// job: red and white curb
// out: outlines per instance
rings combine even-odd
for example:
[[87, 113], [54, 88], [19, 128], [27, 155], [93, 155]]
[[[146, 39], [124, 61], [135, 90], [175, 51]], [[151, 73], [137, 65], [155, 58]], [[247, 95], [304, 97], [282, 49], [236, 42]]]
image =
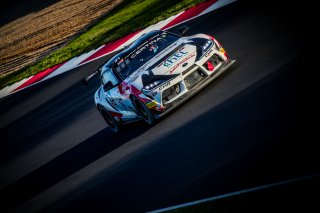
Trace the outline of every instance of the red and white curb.
[[164, 30], [169, 29], [177, 25], [188, 21], [217, 9], [231, 3], [237, 0], [209, 0], [193, 7], [189, 9], [164, 20], [156, 24], [150, 26], [144, 29], [139, 31], [133, 32], [122, 38], [112, 42], [103, 45], [95, 50], [89, 52], [73, 58], [68, 61], [58, 64], [35, 75], [20, 81], [12, 85], [6, 87], [0, 90], [0, 98], [4, 97], [8, 95], [16, 92], [35, 84], [41, 82], [58, 75], [71, 70], [75, 68], [91, 62], [120, 49], [127, 45], [131, 43], [145, 33], [155, 30], [159, 29]]

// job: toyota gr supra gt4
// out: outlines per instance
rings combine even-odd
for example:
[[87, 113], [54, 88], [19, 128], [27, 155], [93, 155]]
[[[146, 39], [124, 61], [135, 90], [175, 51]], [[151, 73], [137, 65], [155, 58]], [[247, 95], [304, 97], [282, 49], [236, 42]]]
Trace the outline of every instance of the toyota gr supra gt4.
[[96, 107], [109, 126], [113, 131], [118, 132], [121, 125], [127, 123], [139, 120], [144, 120], [147, 124], [151, 125], [158, 119], [188, 99], [231, 66], [235, 61], [230, 59], [227, 53], [216, 39], [210, 35], [198, 34], [191, 36], [184, 36], [188, 28], [184, 27], [179, 29], [180, 35], [165, 31], [155, 30], [143, 35], [129, 46], [109, 60], [99, 68], [101, 80], [101, 87], [98, 88], [94, 96]]

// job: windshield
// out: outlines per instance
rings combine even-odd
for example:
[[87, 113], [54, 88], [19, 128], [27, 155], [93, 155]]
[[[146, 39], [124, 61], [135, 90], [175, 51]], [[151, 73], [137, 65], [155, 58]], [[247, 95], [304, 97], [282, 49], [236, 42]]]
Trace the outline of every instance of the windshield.
[[109, 81], [111, 81], [112, 85], [115, 86], [120, 82], [118, 80], [110, 68], [106, 67], [105, 65], [102, 69], [102, 73], [101, 78], [103, 86], [104, 85]]
[[127, 55], [122, 58], [118, 58], [118, 59], [115, 64], [115, 70], [119, 73], [122, 78], [123, 79], [124, 79], [156, 55], [167, 47], [174, 42], [179, 39], [179, 37], [168, 33], [166, 32], [159, 32], [159, 33], [148, 38], [140, 45]]

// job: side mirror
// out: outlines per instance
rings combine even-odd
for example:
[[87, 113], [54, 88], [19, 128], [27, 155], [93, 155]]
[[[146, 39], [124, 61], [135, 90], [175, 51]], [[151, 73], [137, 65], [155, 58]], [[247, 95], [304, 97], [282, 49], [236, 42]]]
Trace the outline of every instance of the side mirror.
[[113, 89], [113, 85], [111, 81], [108, 81], [103, 87], [104, 91], [107, 91], [111, 89], [112, 87]]
[[182, 37], [183, 36], [189, 31], [189, 28], [186, 26], [182, 26], [182, 27], [178, 29], [178, 31]]
[[87, 88], [89, 81], [90, 80], [100, 72], [101, 72], [101, 68], [99, 68], [99, 69], [90, 74], [83, 79], [82, 78], [81, 82], [85, 88], [86, 86]]

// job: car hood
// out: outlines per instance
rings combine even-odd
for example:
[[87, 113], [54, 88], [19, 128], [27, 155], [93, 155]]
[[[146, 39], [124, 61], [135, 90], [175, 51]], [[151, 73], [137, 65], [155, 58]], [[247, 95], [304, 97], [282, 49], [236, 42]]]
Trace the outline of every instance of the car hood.
[[154, 64], [147, 69], [151, 70], [155, 75], [162, 75], [179, 74], [184, 70], [191, 66], [191, 65], [195, 63], [197, 53], [196, 50], [196, 46], [188, 44], [180, 44], [163, 57], [160, 59], [156, 61], [158, 62]]
[[126, 79], [127, 83], [132, 84], [137, 88], [140, 89], [148, 83], [152, 82], [153, 79], [161, 79], [165, 80], [176, 76], [190, 67], [195, 63], [197, 55], [197, 47], [193, 44], [189, 44], [190, 39], [182, 38], [177, 41], [164, 50], [154, 57], [132, 74]]

